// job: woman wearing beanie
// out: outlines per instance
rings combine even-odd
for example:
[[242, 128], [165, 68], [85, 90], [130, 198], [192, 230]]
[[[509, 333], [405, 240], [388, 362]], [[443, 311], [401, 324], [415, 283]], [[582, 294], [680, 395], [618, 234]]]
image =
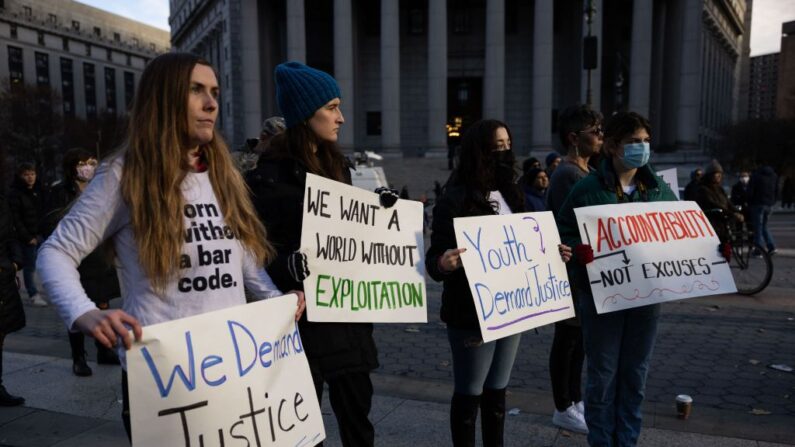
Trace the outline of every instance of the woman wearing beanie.
[[[142, 73], [130, 115], [127, 137], [119, 153], [102, 163], [93, 178], [40, 249], [37, 266], [47, 293], [68, 328], [90, 335], [107, 347], [117, 346], [122, 365], [126, 371], [126, 350], [132, 348], [133, 336], [139, 341], [146, 326], [245, 304], [245, 289], [258, 300], [282, 295], [262, 268], [272, 257], [273, 250], [251, 204], [244, 181], [234, 165], [227, 146], [215, 129], [218, 107], [219, 86], [214, 70], [208, 62], [188, 53], [169, 52], [154, 58]], [[105, 243], [111, 244], [115, 252], [124, 309], [98, 309], [81, 285], [78, 267], [89, 254]], [[205, 210], [201, 223], [231, 229], [231, 236], [218, 239], [187, 237], [185, 229], [196, 224], [197, 206]], [[215, 290], [195, 290], [193, 278], [210, 275], [219, 269], [233, 278], [232, 286]], [[223, 250], [228, 256], [224, 265], [202, 265], [195, 246], [199, 241], [206, 250]], [[130, 432], [129, 394], [126, 372], [122, 371], [122, 416], [128, 436]], [[303, 294], [298, 292], [299, 299], [295, 319], [303, 312]]]
[[[482, 120], [472, 124], [462, 139], [458, 165], [451, 175], [440, 198], [435, 206], [430, 246], [426, 255], [425, 263], [428, 274], [435, 280], [443, 282], [441, 318], [447, 325], [447, 333], [453, 359], [454, 389], [450, 412], [450, 427], [454, 446], [475, 446], [476, 421], [479, 411], [481, 415], [483, 446], [488, 447], [502, 446], [505, 417], [505, 394], [521, 336], [517, 334], [486, 343], [482, 339], [477, 314], [465, 270], [459, 255], [465, 250], [458, 248], [453, 222], [456, 217], [501, 215], [523, 212], [524, 200], [521, 190], [515, 182], [515, 157], [511, 150], [511, 137], [507, 125], [497, 120]], [[561, 246], [561, 255], [566, 262], [571, 253], [568, 247]]]
[[581, 207], [633, 202], [677, 201], [676, 197], [649, 165], [651, 130], [648, 120], [635, 112], [623, 112], [610, 117], [604, 131], [604, 151], [607, 155], [601, 161], [598, 169], [576, 183], [556, 216], [562, 241], [575, 247], [574, 268], [568, 270], [581, 322], [587, 365], [587, 378], [584, 404], [589, 446], [628, 447], [637, 445], [641, 427], [641, 406], [659, 318], [660, 304], [655, 304], [597, 315], [585, 265], [593, 261], [593, 251], [590, 246], [582, 244], [574, 209]]
[[[302, 281], [309, 275], [304, 255], [297, 251], [300, 247], [306, 174], [310, 173], [351, 185], [350, 166], [337, 145], [338, 132], [344, 120], [340, 107], [341, 93], [336, 81], [327, 73], [296, 62], [279, 64], [275, 69], [276, 99], [285, 119], [286, 130], [272, 139], [268, 148], [259, 159], [257, 168], [249, 173], [247, 178], [256, 208], [277, 251], [277, 256], [267, 269], [278, 288], [303, 290]], [[322, 397], [324, 383], [328, 385], [330, 402], [338, 423], [343, 446], [372, 446], [374, 442], [374, 429], [368, 417], [373, 393], [369, 372], [378, 366], [376, 346], [372, 336], [373, 326], [368, 323], [331, 323], [309, 322], [305, 316], [298, 323], [319, 401]], [[392, 205], [396, 197], [391, 191], [381, 195], [382, 205]]]

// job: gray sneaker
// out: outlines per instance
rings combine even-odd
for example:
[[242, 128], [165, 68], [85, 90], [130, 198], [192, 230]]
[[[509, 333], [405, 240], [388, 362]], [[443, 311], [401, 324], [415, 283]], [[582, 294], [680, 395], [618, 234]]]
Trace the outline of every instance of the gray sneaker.
[[552, 421], [554, 425], [566, 430], [578, 433], [586, 434], [589, 432], [583, 416], [577, 409], [575, 405], [571, 405], [566, 410], [562, 412], [555, 410], [554, 412]]
[[48, 303], [38, 294], [36, 294], [34, 295], [28, 299], [30, 304], [35, 307], [48, 307]]

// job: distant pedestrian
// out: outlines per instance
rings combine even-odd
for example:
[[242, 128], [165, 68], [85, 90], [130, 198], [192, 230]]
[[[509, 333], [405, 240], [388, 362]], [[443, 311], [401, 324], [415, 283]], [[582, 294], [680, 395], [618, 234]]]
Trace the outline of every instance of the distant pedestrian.
[[[511, 139], [508, 127], [498, 120], [482, 120], [473, 124], [463, 137], [459, 163], [445, 187], [444, 193], [434, 207], [431, 240], [425, 259], [426, 270], [433, 280], [443, 282], [441, 318], [447, 325], [447, 335], [453, 358], [454, 391], [450, 411], [450, 424], [453, 446], [475, 446], [476, 421], [480, 411], [483, 446], [502, 446], [506, 412], [505, 395], [521, 336], [517, 334], [489, 342], [483, 342], [474, 302], [460, 256], [465, 249], [459, 248], [454, 232], [453, 222], [456, 217], [500, 215], [522, 212], [524, 208], [522, 194], [515, 180], [515, 157], [511, 149]], [[570, 249], [561, 247], [564, 261], [570, 256]]]
[[16, 231], [21, 243], [24, 258], [23, 277], [28, 296], [28, 302], [37, 307], [44, 307], [48, 304], [39, 294], [35, 282], [35, 269], [37, 250], [42, 241], [40, 225], [44, 195], [43, 190], [40, 185], [35, 166], [31, 163], [20, 163], [16, 170], [16, 175], [8, 199]]
[[691, 171], [690, 178], [690, 182], [686, 186], [684, 190], [684, 196], [683, 200], [690, 201], [696, 201], [696, 191], [698, 187], [700, 181], [703, 175], [703, 171], [701, 168], [697, 168]]
[[[23, 262], [23, 256], [18, 236], [15, 231], [11, 213], [3, 191], [4, 185], [0, 185], [0, 406], [16, 406], [21, 405], [25, 402], [24, 398], [10, 394], [3, 385], [3, 347], [5, 336], [24, 328], [26, 323], [24, 310], [18, 290], [16, 279], [17, 272], [21, 269]], [[4, 172], [3, 162], [6, 156], [0, 145], [0, 172]]]
[[535, 168], [542, 169], [541, 164], [539, 160], [537, 158], [533, 157], [528, 157], [530, 158], [525, 159], [522, 165], [522, 166], [523, 173]]
[[545, 170], [548, 177], [550, 177], [553, 173], [562, 160], [560, 155], [556, 152], [551, 152], [546, 156], [545, 160], [546, 168]]
[[742, 213], [746, 222], [750, 221], [750, 210], [749, 206], [750, 192], [750, 171], [744, 170], [739, 172], [738, 176], [738, 180], [732, 187], [730, 195], [730, 201], [740, 213]]
[[[585, 356], [580, 318], [576, 317], [554, 323], [555, 332], [549, 358], [549, 371], [555, 407], [552, 419], [553, 424], [567, 430], [584, 433], [588, 431], [583, 412], [584, 407], [581, 387], [582, 371]], [[601, 114], [583, 105], [568, 108], [561, 114], [559, 136], [560, 140], [566, 150], [566, 155], [551, 177], [547, 197], [547, 209], [555, 213], [556, 219], [562, 205], [574, 186], [594, 170], [589, 163], [592, 158], [601, 152], [603, 143], [603, 118]], [[575, 304], [579, 299], [578, 290], [572, 290]], [[569, 265], [567, 269], [571, 270], [575, 266]]]
[[781, 194], [781, 200], [782, 208], [787, 209], [792, 208], [795, 201], [795, 182], [791, 173], [784, 179]]
[[[726, 234], [725, 225], [726, 220], [732, 220], [741, 224], [745, 220], [744, 216], [731, 202], [722, 186], [724, 170], [717, 160], [712, 160], [706, 169], [704, 174], [700, 179], [697, 187], [695, 191], [695, 200], [710, 220], [721, 242], [725, 242], [728, 238], [728, 234]], [[721, 213], [717, 213], [718, 209]]]
[[759, 247], [766, 248], [769, 254], [775, 254], [777, 250], [772, 235], [768, 229], [768, 221], [771, 209], [778, 199], [778, 177], [771, 166], [765, 165], [755, 170], [750, 181], [750, 200], [749, 198], [752, 226], [754, 231], [755, 241]]
[[539, 168], [533, 168], [519, 179], [519, 184], [524, 195], [524, 199], [525, 211], [534, 212], [546, 211], [546, 194], [549, 184], [549, 180], [545, 171]]
[[[92, 180], [98, 163], [97, 159], [87, 150], [80, 148], [72, 148], [63, 157], [62, 169], [64, 178], [52, 187], [48, 194], [46, 209], [42, 221], [42, 231], [45, 237], [50, 235], [75, 201]], [[115, 268], [108, 262], [106, 250], [101, 247], [96, 249], [82, 260], [77, 269], [81, 285], [92, 302], [101, 310], [107, 310], [111, 299], [120, 297], [121, 293]], [[83, 377], [92, 375], [92, 370], [87, 363], [84, 341], [86, 336], [80, 331], [67, 331], [71, 352], [73, 374]], [[115, 352], [95, 339], [94, 343], [96, 347], [98, 364], [119, 365], [119, 358]]]

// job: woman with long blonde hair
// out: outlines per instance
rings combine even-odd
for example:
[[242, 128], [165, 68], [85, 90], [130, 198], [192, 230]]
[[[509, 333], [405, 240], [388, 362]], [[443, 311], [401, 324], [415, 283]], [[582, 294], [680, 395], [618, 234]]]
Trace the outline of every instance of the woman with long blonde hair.
[[[119, 153], [101, 165], [95, 177], [41, 249], [37, 266], [44, 286], [57, 310], [69, 328], [82, 331], [109, 347], [118, 345], [117, 338], [128, 350], [132, 343], [129, 327], [137, 340], [142, 337], [142, 327], [245, 303], [244, 287], [259, 299], [282, 295], [263, 268], [274, 252], [248, 196], [245, 184], [232, 162], [227, 146], [214, 129], [218, 111], [218, 80], [209, 63], [193, 55], [182, 53], [167, 53], [154, 59], [143, 72], [130, 116], [127, 139]], [[122, 292], [123, 310], [99, 310], [89, 298], [80, 284], [77, 268], [81, 260], [98, 246], [109, 242], [115, 252]], [[122, 378], [124, 397], [123, 419], [129, 436], [129, 405], [125, 372]], [[225, 253], [223, 261], [206, 262], [206, 253]], [[303, 294], [299, 293], [297, 319], [303, 311]], [[119, 349], [122, 365], [126, 365], [123, 349]]]

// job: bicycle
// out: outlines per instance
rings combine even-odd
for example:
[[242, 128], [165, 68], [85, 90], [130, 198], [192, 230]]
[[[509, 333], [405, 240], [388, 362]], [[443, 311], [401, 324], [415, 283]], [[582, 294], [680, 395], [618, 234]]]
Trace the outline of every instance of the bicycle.
[[720, 250], [724, 256], [729, 255], [727, 259], [739, 294], [750, 296], [760, 292], [768, 286], [772, 278], [773, 272], [773, 266], [772, 259], [769, 253], [755, 242], [753, 232], [745, 225], [728, 216], [720, 209], [714, 209], [705, 212], [714, 226], [721, 242]]

